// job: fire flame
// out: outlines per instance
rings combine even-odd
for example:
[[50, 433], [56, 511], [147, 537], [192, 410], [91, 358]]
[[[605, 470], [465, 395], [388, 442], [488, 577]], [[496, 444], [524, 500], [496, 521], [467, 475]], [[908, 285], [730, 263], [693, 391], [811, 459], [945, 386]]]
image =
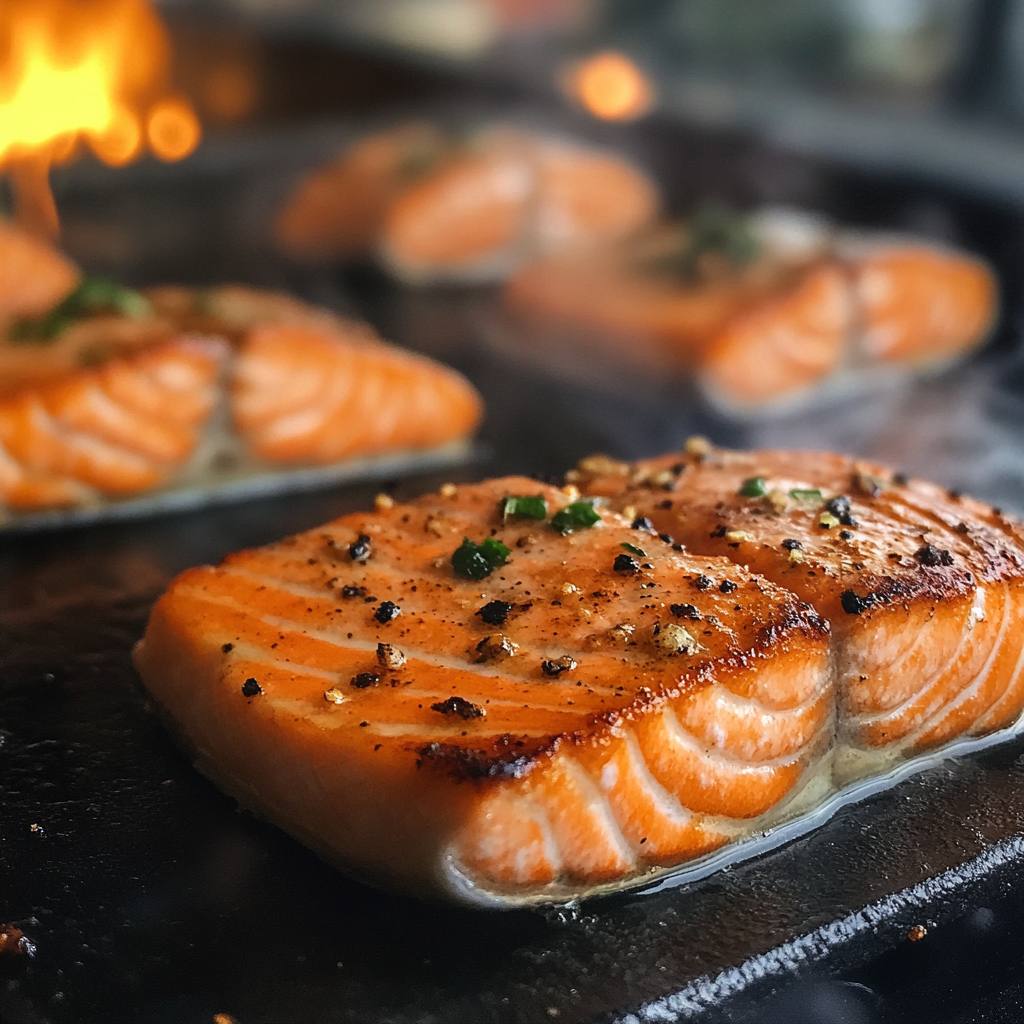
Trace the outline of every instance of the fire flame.
[[73, 159], [84, 141], [106, 164], [119, 167], [138, 157], [147, 146], [161, 160], [180, 160], [197, 147], [201, 134], [198, 118], [186, 100], [172, 94], [169, 87], [170, 45], [165, 28], [145, 0], [0, 0], [0, 169], [10, 169], [16, 190], [26, 178], [26, 166], [45, 177], [47, 167]]
[[629, 58], [618, 52], [609, 51], [596, 54], [578, 64], [571, 72], [569, 78], [569, 90], [590, 113], [605, 120], [632, 120], [646, 113], [653, 104], [654, 90], [646, 76]]

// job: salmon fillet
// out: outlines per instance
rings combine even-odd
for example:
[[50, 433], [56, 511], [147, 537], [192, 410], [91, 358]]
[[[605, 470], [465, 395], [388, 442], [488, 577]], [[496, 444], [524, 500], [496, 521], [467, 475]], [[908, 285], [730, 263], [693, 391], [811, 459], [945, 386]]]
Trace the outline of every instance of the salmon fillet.
[[841, 775], [868, 774], [888, 763], [964, 735], [983, 735], [1014, 723], [1024, 708], [1024, 647], [1019, 636], [1024, 618], [1024, 550], [1020, 525], [994, 508], [919, 480], [908, 480], [884, 467], [834, 454], [768, 451], [746, 453], [715, 449], [698, 440], [685, 452], [629, 465], [602, 458], [586, 460], [570, 477], [588, 494], [611, 496], [616, 507], [649, 519], [653, 527], [699, 555], [725, 557], [807, 601], [830, 624], [836, 676]]
[[130, 357], [111, 360], [98, 368], [81, 370], [0, 400], [0, 503], [19, 511], [86, 502], [101, 495], [128, 495], [163, 485], [182, 467], [197, 446], [202, 428], [218, 400], [218, 380], [228, 347], [218, 339], [187, 337], [167, 342]]
[[[87, 316], [70, 323], [56, 338], [0, 341], [0, 507], [21, 511], [80, 505], [108, 496], [128, 496], [163, 485], [190, 459], [217, 403], [224, 399], [236, 437], [224, 436], [218, 420], [203, 451], [213, 456], [227, 444], [241, 471], [264, 469], [263, 463], [324, 464], [355, 457], [439, 447], [470, 436], [482, 417], [482, 401], [463, 376], [428, 359], [385, 344], [367, 325], [331, 314], [281, 294], [227, 284], [209, 290], [168, 286], [150, 289], [141, 300], [148, 311], [143, 317]], [[197, 475], [206, 465], [197, 461], [192, 467]]]
[[482, 402], [473, 387], [459, 374], [424, 357], [368, 340], [365, 336], [347, 337], [300, 326], [266, 326], [249, 332], [240, 346], [232, 380], [231, 401], [236, 429], [257, 456], [268, 461], [327, 463], [356, 455], [371, 455], [390, 450], [419, 450], [444, 444], [472, 434], [482, 416]]
[[651, 871], [697, 856], [779, 818], [822, 762], [835, 726], [828, 628], [810, 606], [725, 558], [692, 555], [567, 492], [518, 477], [443, 490], [408, 504], [347, 516], [318, 529], [181, 574], [157, 603], [134, 659], [142, 678], [206, 773], [222, 788], [360, 878], [405, 890], [471, 902], [553, 898], [648, 877]]

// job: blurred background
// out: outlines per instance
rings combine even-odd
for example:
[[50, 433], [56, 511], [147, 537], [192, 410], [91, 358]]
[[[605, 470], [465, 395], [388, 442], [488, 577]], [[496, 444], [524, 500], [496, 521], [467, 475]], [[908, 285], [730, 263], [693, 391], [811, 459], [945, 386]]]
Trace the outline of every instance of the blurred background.
[[[181, 101], [194, 124], [167, 123], [162, 153], [151, 135], [127, 155], [80, 150], [51, 169], [63, 245], [89, 272], [112, 274], [128, 283], [238, 281], [280, 289], [370, 320], [392, 341], [429, 352], [465, 370], [483, 391], [491, 409], [484, 436], [504, 468], [554, 474], [595, 448], [628, 457], [666, 450], [696, 431], [733, 444], [795, 444], [855, 451], [929, 474], [1010, 507], [1024, 508], [1016, 422], [1020, 411], [1017, 361], [1024, 203], [1024, 7], [1013, 0], [162, 0], [155, 8], [170, 32], [166, 94]], [[814, 213], [834, 225], [912, 234], [981, 255], [997, 273], [1002, 303], [986, 349], [965, 364], [920, 377], [885, 373], [768, 416], [735, 415], [694, 388], [689, 375], [612, 353], [559, 344], [507, 317], [495, 281], [412, 281], [368, 252], [310, 255], [282, 242], [281, 213], [313, 173], [343, 158], [358, 141], [408, 122], [428, 123], [457, 138], [496, 124], [566, 138], [620, 155], [652, 179], [667, 219], [713, 205], [738, 212], [778, 206]]]

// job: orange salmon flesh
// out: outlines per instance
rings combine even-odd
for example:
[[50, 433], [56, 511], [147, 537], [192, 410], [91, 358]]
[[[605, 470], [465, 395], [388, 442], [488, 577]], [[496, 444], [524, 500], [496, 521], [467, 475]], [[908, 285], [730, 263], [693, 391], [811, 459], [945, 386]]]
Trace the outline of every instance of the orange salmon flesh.
[[[447, 488], [409, 503], [344, 517], [321, 528], [181, 574], [157, 603], [135, 657], [139, 673], [204, 772], [232, 795], [357, 877], [391, 888], [471, 902], [559, 899], [642, 880], [793, 816], [845, 783], [959, 736], [988, 733], [1015, 722], [1023, 707], [1021, 626], [1024, 564], [1018, 525], [981, 504], [840, 456], [776, 452], [736, 453], [695, 445], [696, 451], [636, 464], [586, 459], [563, 490], [518, 477]], [[496, 549], [479, 579], [460, 575], [458, 554]], [[544, 518], [520, 518], [503, 503], [511, 495], [544, 499]], [[581, 500], [595, 522], [560, 531]]]
[[0, 515], [81, 506], [137, 495], [187, 479], [201, 479], [227, 445], [231, 458], [255, 469], [293, 465], [323, 465], [347, 459], [435, 448], [470, 437], [482, 417], [482, 402], [470, 383], [454, 370], [382, 342], [368, 327], [312, 308], [288, 297], [232, 285], [204, 291], [170, 287], [154, 288], [146, 295], [153, 315], [136, 319], [106, 315], [81, 319], [55, 340], [39, 344], [0, 340]]

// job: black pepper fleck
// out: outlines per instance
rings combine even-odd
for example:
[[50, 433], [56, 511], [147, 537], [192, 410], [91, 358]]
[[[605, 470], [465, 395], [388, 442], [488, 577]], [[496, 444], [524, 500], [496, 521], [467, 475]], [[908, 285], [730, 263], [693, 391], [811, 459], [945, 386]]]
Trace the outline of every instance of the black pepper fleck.
[[396, 604], [390, 601], [383, 601], [374, 613], [374, 617], [380, 624], [386, 624], [390, 622], [400, 614], [401, 610]]
[[876, 598], [870, 594], [861, 597], [851, 590], [846, 590], [841, 595], [841, 603], [844, 611], [850, 614], [860, 615], [875, 604]]
[[361, 561], [367, 559], [371, 552], [371, 538], [367, 535], [363, 534], [359, 534], [355, 542], [349, 546], [349, 552], [350, 556], [353, 561]]
[[639, 572], [639, 565], [636, 560], [630, 555], [624, 553], [616, 556], [613, 565], [613, 569], [617, 572], [633, 574]]
[[650, 519], [644, 516], [637, 516], [633, 521], [631, 525], [632, 529], [654, 534], [655, 530], [653, 524]]
[[789, 551], [802, 549], [803, 547], [802, 543], [796, 539], [789, 538], [783, 540], [781, 543], [782, 548]]
[[701, 615], [698, 609], [694, 605], [686, 603], [679, 604], [670, 604], [670, 612], [677, 618], [684, 618], [696, 621], [701, 621]]
[[241, 686], [242, 695], [246, 697], [253, 697], [263, 693], [262, 688], [255, 678], [247, 678]]
[[221, 648], [223, 653], [228, 653], [232, 650], [234, 645], [231, 643], [224, 643]]
[[668, 510], [673, 507], [673, 501], [670, 499], [666, 499], [660, 502], [659, 502], [657, 507], [661, 509]]
[[842, 530], [839, 534], [840, 539], [847, 541], [853, 538], [853, 533], [847, 530]]
[[955, 563], [952, 556], [948, 550], [940, 549], [929, 543], [924, 545], [916, 551], [914, 557], [918, 560], [921, 565], [928, 567], [935, 567], [940, 565], [951, 566]]
[[365, 596], [365, 588], [353, 585], [347, 585], [342, 588], [341, 593], [344, 598], [350, 598]]
[[736, 590], [738, 586], [735, 582], [728, 580], [723, 580], [718, 589], [721, 593], [726, 594], [730, 593]]
[[493, 600], [482, 607], [475, 614], [480, 617], [485, 623], [499, 626], [504, 624], [513, 606], [507, 602], [499, 600]]
[[356, 688], [362, 689], [378, 683], [381, 677], [377, 673], [366, 672], [358, 674], [351, 679], [350, 685]]
[[845, 495], [840, 495], [831, 499], [825, 503], [825, 509], [837, 518], [842, 525], [854, 527], [858, 525], [856, 520], [851, 513], [851, 502], [849, 497]]
[[431, 709], [445, 715], [455, 714], [466, 720], [485, 716], [485, 710], [458, 696], [451, 696], [447, 700], [430, 705]]
[[695, 579], [694, 584], [698, 590], [704, 591], [710, 589], [714, 582], [713, 580], [705, 575], [701, 574]]
[[712, 538], [721, 538], [725, 536], [727, 529], [725, 524], [720, 524], [708, 535]]

